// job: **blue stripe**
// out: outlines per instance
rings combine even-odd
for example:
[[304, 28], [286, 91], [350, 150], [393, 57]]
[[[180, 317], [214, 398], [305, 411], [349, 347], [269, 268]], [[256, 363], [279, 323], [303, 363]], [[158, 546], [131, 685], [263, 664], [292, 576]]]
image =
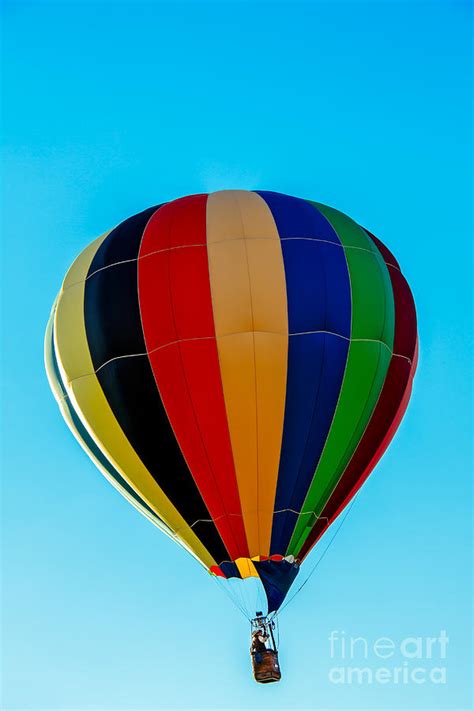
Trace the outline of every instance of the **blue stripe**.
[[284, 555], [299, 516], [289, 510], [300, 512], [319, 460], [330, 428], [342, 383], [348, 350], [351, 324], [351, 290], [345, 255], [337, 234], [323, 215], [312, 205], [303, 200], [272, 192], [259, 192], [272, 212], [281, 240], [286, 280], [289, 326], [288, 368], [285, 413], [275, 507], [273, 522], [271, 553]]
[[268, 614], [279, 609], [296, 577], [299, 571], [299, 565], [285, 560], [277, 561], [266, 560], [264, 561], [254, 561], [254, 565], [260, 578], [266, 594], [268, 603]]
[[227, 561], [220, 563], [219, 567], [226, 577], [227, 578], [241, 578], [241, 574], [237, 566], [234, 562]]

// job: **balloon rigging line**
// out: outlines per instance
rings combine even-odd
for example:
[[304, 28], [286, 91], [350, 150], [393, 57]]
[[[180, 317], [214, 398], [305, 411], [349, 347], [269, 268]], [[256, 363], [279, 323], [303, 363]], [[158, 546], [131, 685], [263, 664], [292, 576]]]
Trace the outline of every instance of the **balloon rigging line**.
[[[278, 627], [278, 617], [283, 611], [298, 594], [310, 579], [330, 548], [348, 516], [359, 494], [358, 491], [356, 495], [352, 500], [334, 533], [330, 539], [326, 547], [318, 559], [307, 577], [301, 585], [283, 606], [283, 607], [271, 616]], [[246, 619], [251, 623], [251, 617], [249, 617], [247, 612], [248, 606], [245, 598], [244, 591], [239, 588], [233, 591], [233, 596], [225, 584], [221, 585], [218, 576], [213, 576], [219, 588], [223, 590], [231, 601], [239, 610]], [[257, 597], [260, 598], [260, 590], [258, 588]]]
[[212, 576], [216, 583], [219, 588], [225, 592], [232, 604], [236, 606], [244, 617], [250, 622], [250, 619], [241, 604], [231, 595], [229, 590], [227, 589], [225, 585], [221, 585], [218, 576]]
[[[318, 559], [307, 577], [300, 586], [281, 608], [272, 615], [273, 619], [278, 623], [278, 617], [283, 611], [298, 594], [310, 579], [330, 548], [348, 516], [360, 492], [360, 489], [350, 503], [345, 512], [340, 522], [321, 555]], [[243, 590], [238, 589], [234, 591], [235, 595], [232, 595], [225, 584], [220, 585], [221, 581], [218, 576], [212, 576], [218, 585], [226, 594], [233, 604], [235, 604], [244, 617], [250, 622], [251, 620], [246, 611], [247, 606]], [[258, 589], [257, 598], [260, 598], [260, 589]], [[240, 597], [240, 602], [237, 601]]]
[[319, 565], [325, 556], [343, 525], [351, 510], [358, 496], [359, 492], [357, 492], [347, 509], [341, 521], [335, 531], [328, 544], [324, 550], [320, 557], [316, 562], [314, 566], [308, 576], [301, 585], [277, 613], [278, 616], [289, 604], [296, 596], [306, 584], [312, 576], [316, 569]]

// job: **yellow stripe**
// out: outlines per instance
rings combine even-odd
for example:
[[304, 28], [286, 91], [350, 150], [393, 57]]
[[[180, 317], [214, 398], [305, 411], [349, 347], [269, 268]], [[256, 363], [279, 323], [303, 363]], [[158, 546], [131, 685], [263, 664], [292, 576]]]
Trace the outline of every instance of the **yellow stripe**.
[[212, 302], [222, 382], [237, 480], [250, 556], [269, 555], [273, 513], [282, 436], [286, 388], [288, 344], [288, 322], [285, 275], [280, 240], [271, 212], [263, 199], [255, 193], [243, 191], [223, 191], [209, 195], [207, 206], [207, 242]]
[[247, 578], [252, 577], [259, 578], [258, 574], [251, 560], [247, 558], [239, 558], [235, 560], [236, 565], [243, 580]]
[[68, 270], [64, 279], [62, 287], [62, 290], [68, 289], [71, 286], [85, 281], [89, 270], [90, 265], [98, 249], [110, 232], [110, 230], [101, 235], [88, 245], [74, 261]]
[[85, 281], [90, 264], [105, 235], [84, 250], [68, 272], [59, 296], [54, 325], [55, 349], [62, 378], [72, 405], [93, 439], [107, 458], [123, 477], [176, 535], [178, 542], [191, 552], [207, 567], [217, 564], [150, 474], [130, 444], [109, 406], [95, 373], [88, 346], [84, 318], [84, 301]]
[[53, 324], [57, 303], [59, 295], [54, 302], [46, 328], [44, 343], [44, 360], [45, 368], [49, 384], [55, 398], [59, 406], [61, 407], [63, 398], [64, 398], [63, 391], [58, 381], [53, 364], [52, 347], [52, 334]]
[[64, 394], [53, 365], [52, 342], [52, 328], [57, 301], [56, 299], [46, 330], [44, 354], [46, 371], [49, 384], [59, 407], [62, 416], [73, 435], [83, 449], [98, 469], [115, 489], [133, 506], [152, 523], [166, 535], [175, 540], [173, 533], [160, 520], [154, 516], [134, 498], [130, 494], [109, 472], [95, 455], [93, 451], [91, 451], [79, 432], [71, 415], [66, 401], [70, 399]]

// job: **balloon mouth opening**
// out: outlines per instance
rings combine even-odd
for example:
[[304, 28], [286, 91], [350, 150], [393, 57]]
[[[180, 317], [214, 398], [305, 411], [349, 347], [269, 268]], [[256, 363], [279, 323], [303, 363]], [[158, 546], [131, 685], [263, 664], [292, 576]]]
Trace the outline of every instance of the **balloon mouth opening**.
[[231, 582], [238, 582], [237, 578], [245, 582], [255, 579], [263, 586], [267, 604], [267, 614], [278, 611], [299, 571], [300, 565], [293, 555], [285, 556], [276, 555], [272, 556], [257, 556], [253, 558], [240, 558], [232, 562], [224, 562], [210, 570], [217, 580], [225, 579]]
[[241, 557], [231, 561], [226, 561], [222, 562], [218, 565], [212, 566], [209, 569], [210, 574], [222, 578], [228, 579], [234, 577], [244, 579], [250, 577], [260, 577], [256, 564], [266, 561], [270, 561], [273, 563], [280, 563], [285, 561], [291, 565], [300, 566], [300, 561], [292, 555], [284, 556], [279, 554], [275, 554], [270, 556], [257, 556], [250, 558]]

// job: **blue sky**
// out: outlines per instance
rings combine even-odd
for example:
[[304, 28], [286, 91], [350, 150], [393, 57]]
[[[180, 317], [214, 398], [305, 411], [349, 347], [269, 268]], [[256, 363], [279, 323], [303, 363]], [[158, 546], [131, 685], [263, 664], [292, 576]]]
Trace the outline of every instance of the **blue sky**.
[[[469, 212], [472, 148], [470, 133], [470, 2], [173, 2], [17, 2], [3, 4], [3, 265], [3, 708], [12, 710], [229, 709], [471, 709], [470, 608], [471, 544], [470, 540], [471, 306], [471, 229]], [[224, 188], [270, 189], [313, 199], [338, 207], [379, 235], [395, 253], [414, 291], [418, 311], [421, 355], [412, 403], [389, 452], [362, 491], [344, 525], [314, 576], [281, 617], [283, 682], [267, 687], [256, 686], [250, 675], [247, 624], [206, 573], [131, 508], [93, 468], [62, 422], [42, 368], [42, 338], [51, 305], [67, 266], [89, 241], [126, 217], [150, 205], [190, 193]], [[446, 660], [420, 659], [420, 666], [445, 665], [447, 683], [334, 684], [328, 676], [342, 661], [330, 658], [330, 631], [369, 640], [437, 636], [443, 629], [449, 637]], [[407, 658], [381, 659], [371, 655], [354, 663], [375, 669]]]

